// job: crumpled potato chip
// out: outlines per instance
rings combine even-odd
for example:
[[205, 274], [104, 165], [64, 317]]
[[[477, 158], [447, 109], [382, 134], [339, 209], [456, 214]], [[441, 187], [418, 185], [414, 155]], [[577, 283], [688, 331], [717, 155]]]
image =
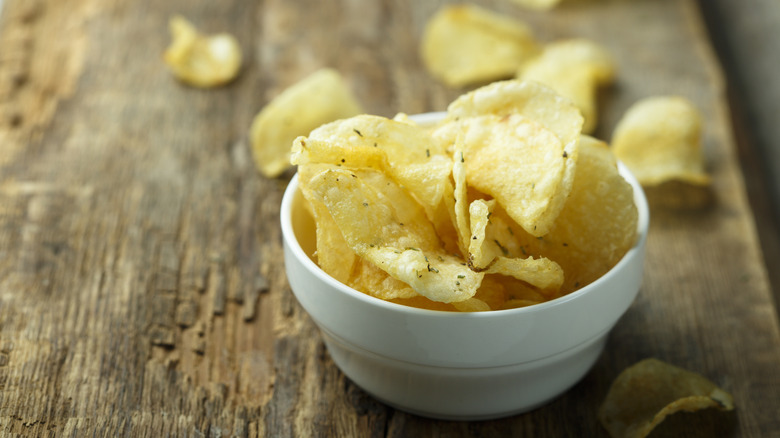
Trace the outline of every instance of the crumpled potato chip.
[[[367, 184], [355, 173], [346, 169], [333, 169], [320, 173], [309, 182], [308, 190], [313, 199], [326, 205], [347, 243], [357, 255], [369, 261], [393, 277], [409, 285], [418, 293], [434, 301], [447, 302], [461, 302], [473, 297], [482, 280], [484, 274], [472, 271], [461, 259], [446, 252], [439, 246], [439, 239], [421, 207], [414, 208], [414, 199], [403, 199], [403, 190], [393, 190], [402, 199], [393, 199]], [[391, 180], [387, 178], [386, 185], [394, 185]]]
[[254, 158], [257, 167], [265, 177], [276, 177], [290, 167], [290, 149], [293, 142], [297, 137], [308, 134], [320, 125], [340, 119], [354, 116], [363, 112], [361, 107], [337, 71], [330, 69], [321, 69], [288, 88], [278, 95], [256, 115], [251, 125], [249, 134]]
[[586, 39], [570, 39], [547, 44], [540, 55], [521, 66], [517, 75], [519, 79], [539, 82], [551, 87], [563, 96], [571, 99], [575, 106], [580, 109], [584, 118], [583, 133], [591, 133], [595, 129], [597, 122], [596, 94], [599, 87], [609, 84], [615, 79], [615, 68], [614, 61], [606, 50], [594, 42]]
[[681, 411], [691, 412], [709, 408], [715, 408], [726, 411], [734, 409], [733, 396], [701, 375], [669, 364], [656, 359], [645, 359], [623, 371], [613, 383], [599, 411], [599, 420], [613, 438], [644, 438], [669, 415]]
[[645, 186], [655, 186], [670, 180], [675, 180], [697, 185], [708, 185], [711, 179], [704, 169], [704, 159], [701, 142], [702, 128], [700, 114], [694, 105], [685, 98], [677, 96], [657, 96], [640, 100], [630, 107], [616, 126], [612, 138], [612, 149], [614, 154], [630, 169], [640, 183]]
[[434, 135], [444, 139], [461, 136], [463, 147], [461, 159], [465, 164], [468, 185], [497, 199], [506, 209], [510, 216], [528, 232], [536, 236], [541, 236], [547, 233], [558, 214], [570, 190], [573, 179], [567, 170], [573, 168], [576, 158], [565, 149], [558, 136], [536, 121], [518, 114], [508, 114], [504, 116], [492, 115], [476, 116], [445, 124]]
[[191, 23], [181, 16], [174, 16], [170, 21], [169, 25], [172, 38], [172, 42], [162, 57], [176, 78], [185, 83], [196, 87], [207, 88], [226, 84], [233, 80], [238, 74], [242, 63], [242, 56], [240, 47], [236, 39], [232, 35], [225, 33], [206, 36], [200, 34]]
[[521, 64], [538, 52], [538, 45], [528, 27], [522, 23], [503, 15], [472, 5], [454, 5], [441, 8], [426, 24], [421, 41], [421, 56], [428, 70], [436, 77], [449, 86], [458, 87], [474, 83], [486, 82], [513, 76]]

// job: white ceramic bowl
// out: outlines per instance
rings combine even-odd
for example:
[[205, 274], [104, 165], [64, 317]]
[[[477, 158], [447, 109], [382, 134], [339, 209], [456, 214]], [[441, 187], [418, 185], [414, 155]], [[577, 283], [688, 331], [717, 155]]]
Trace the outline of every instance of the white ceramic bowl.
[[[457, 313], [418, 309], [379, 300], [340, 283], [321, 270], [307, 255], [314, 247], [314, 224], [303, 209], [296, 175], [287, 188], [281, 205], [281, 220], [286, 271], [293, 293], [320, 329], [332, 359], [353, 382], [378, 399], [397, 408], [423, 416], [445, 419], [476, 420], [502, 417], [534, 409], [563, 393], [587, 373], [603, 350], [608, 333], [632, 303], [640, 287], [649, 217], [647, 202], [640, 185], [622, 164], [620, 171], [632, 185], [639, 214], [639, 235], [635, 245], [612, 270], [590, 285], [558, 299], [524, 308], [478, 313]], [[413, 116], [420, 124], [441, 118], [440, 112]]]

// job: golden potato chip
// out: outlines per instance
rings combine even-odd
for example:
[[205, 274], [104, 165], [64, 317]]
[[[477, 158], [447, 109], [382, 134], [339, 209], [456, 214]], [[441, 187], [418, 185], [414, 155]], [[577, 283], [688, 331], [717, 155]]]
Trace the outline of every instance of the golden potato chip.
[[307, 138], [295, 139], [292, 150], [292, 163], [298, 165], [313, 162], [328, 163], [349, 168], [368, 167], [388, 172], [395, 180], [412, 192], [419, 202], [425, 207], [429, 217], [433, 217], [434, 211], [442, 201], [444, 194], [448, 192], [449, 178], [451, 171], [451, 160], [441, 144], [431, 141], [424, 129], [416, 125], [371, 115], [361, 115], [354, 117], [326, 124], [312, 131]]
[[317, 263], [321, 268], [335, 279], [348, 285], [354, 267], [357, 262], [357, 257], [354, 252], [345, 241], [341, 232], [324, 204], [315, 199], [308, 188], [310, 181], [320, 173], [327, 170], [329, 166], [302, 166], [298, 172], [299, 183], [316, 225], [316, 250], [315, 255]]
[[[387, 300], [399, 298], [410, 298], [418, 295], [410, 286], [391, 277], [386, 273], [356, 255], [346, 242], [336, 223], [325, 205], [314, 197], [309, 188], [311, 180], [321, 173], [334, 168], [330, 165], [309, 165], [300, 167], [298, 173], [299, 183], [316, 225], [316, 262], [321, 268], [335, 279], [355, 289], [376, 297]], [[365, 180], [372, 180], [375, 186], [383, 186], [383, 178], [363, 172]]]
[[449, 123], [436, 131], [435, 135], [444, 138], [462, 135], [463, 151], [461, 159], [465, 164], [467, 184], [495, 198], [507, 211], [514, 220], [530, 233], [537, 236], [545, 235], [560, 211], [571, 187], [566, 170], [573, 167], [574, 158], [569, 156], [560, 140], [554, 133], [535, 121], [518, 114], [509, 114], [505, 116], [488, 115], [472, 117]]
[[614, 153], [632, 172], [642, 185], [653, 186], [669, 180], [676, 180], [698, 185], [708, 185], [711, 179], [704, 169], [704, 159], [701, 147], [701, 116], [691, 102], [684, 98], [675, 96], [660, 96], [643, 99], [631, 106], [618, 123], [612, 136], [612, 148]]
[[483, 301], [477, 298], [473, 297], [466, 300], [459, 302], [455, 302], [451, 303], [458, 311], [463, 312], [471, 312], [490, 311], [491, 309], [489, 305]]
[[[459, 302], [473, 297], [482, 280], [483, 274], [472, 271], [462, 260], [444, 251], [431, 223], [427, 219], [422, 207], [412, 208], [414, 202], [411, 198], [400, 203], [398, 199], [391, 199], [366, 183], [354, 172], [344, 169], [333, 169], [319, 174], [310, 181], [308, 188], [314, 199], [325, 204], [349, 246], [357, 254], [386, 272], [391, 276], [409, 285], [418, 293], [434, 301], [449, 302]], [[393, 185], [391, 180], [387, 179], [386, 184]], [[396, 194], [402, 194], [403, 190], [396, 190]]]
[[442, 7], [426, 24], [421, 41], [421, 56], [428, 70], [436, 77], [448, 85], [458, 87], [473, 83], [485, 82], [513, 76], [519, 66], [538, 52], [538, 46], [529, 28], [522, 23], [510, 18], [473, 5], [455, 5]]
[[512, 277], [526, 282], [540, 289], [558, 290], [564, 282], [564, 273], [560, 266], [555, 262], [546, 258], [542, 258], [534, 259], [533, 257], [521, 258], [512, 258], [500, 256], [495, 258], [489, 266], [483, 271], [487, 274], [499, 274]]
[[330, 69], [321, 69], [285, 90], [277, 96], [256, 115], [251, 125], [249, 135], [255, 162], [261, 173], [267, 177], [276, 177], [290, 167], [290, 149], [293, 142], [298, 136], [307, 135], [313, 129], [325, 123], [359, 114], [363, 111], [338, 72]]
[[[562, 292], [567, 293], [585, 286], [600, 277], [613, 267], [636, 242], [638, 213], [634, 200], [633, 188], [619, 173], [616, 161], [606, 144], [591, 137], [583, 136], [580, 145], [580, 154], [573, 188], [561, 212], [548, 233], [540, 238], [526, 237], [524, 242], [527, 251], [544, 255], [559, 264], [566, 273]], [[516, 230], [515, 234], [520, 235], [523, 230]]]
[[549, 86], [563, 96], [571, 99], [575, 106], [580, 109], [584, 118], [583, 133], [590, 133], [595, 129], [597, 122], [596, 95], [598, 87], [611, 83], [614, 79], [615, 71], [614, 63], [609, 53], [595, 42], [583, 39], [572, 39], [550, 43], [545, 46], [541, 55], [522, 65], [517, 75], [519, 79], [539, 82]]
[[[500, 116], [519, 114], [542, 125], [557, 136], [563, 146], [564, 169], [557, 194], [551, 198], [541, 223], [538, 224], [520, 224], [531, 229], [528, 231], [537, 236], [543, 235], [550, 222], [560, 210], [573, 183], [578, 155], [578, 148], [583, 119], [579, 110], [567, 99], [561, 96], [549, 87], [531, 81], [509, 80], [488, 85], [460, 96], [448, 106], [445, 122], [456, 122], [462, 119], [489, 114]], [[538, 228], [533, 230], [534, 225]]]
[[[486, 244], [486, 230], [495, 204], [495, 200], [486, 201], [479, 199], [472, 202], [468, 208], [469, 213], [470, 237], [468, 244], [469, 263], [476, 269], [484, 269], [497, 257], [501, 255], [501, 251], [502, 247], [499, 247], [497, 242], [490, 246]], [[505, 248], [503, 252], [508, 252]]]
[[176, 78], [189, 85], [206, 88], [223, 85], [231, 81], [238, 75], [242, 62], [242, 56], [239, 44], [233, 35], [225, 33], [206, 36], [200, 34], [191, 23], [181, 16], [175, 16], [168, 22], [172, 38], [172, 43], [166, 50], [163, 56], [164, 61], [169, 67]]
[[613, 383], [599, 411], [599, 420], [613, 438], [644, 438], [669, 415], [681, 411], [691, 412], [709, 408], [715, 408], [726, 411], [734, 409], [733, 399], [731, 395], [704, 377], [700, 375], [655, 359], [646, 359], [624, 370]]
[[467, 254], [471, 244], [469, 240], [471, 235], [469, 220], [469, 214], [468, 191], [466, 177], [466, 169], [464, 157], [462, 138], [459, 135], [456, 140], [453, 155], [452, 177], [454, 182], [453, 190], [453, 197], [454, 201], [452, 218], [458, 235], [458, 241], [461, 254]]
[[519, 5], [530, 9], [541, 10], [547, 10], [552, 8], [560, 2], [560, 0], [511, 0], [515, 3]]

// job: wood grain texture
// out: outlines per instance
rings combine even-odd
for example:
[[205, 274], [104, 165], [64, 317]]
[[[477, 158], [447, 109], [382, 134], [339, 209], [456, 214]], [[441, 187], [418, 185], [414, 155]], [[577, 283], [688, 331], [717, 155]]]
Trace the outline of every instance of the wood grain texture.
[[[478, 2], [528, 22], [543, 41], [582, 35], [604, 44], [619, 61], [619, 81], [602, 95], [599, 136], [606, 139], [624, 110], [639, 97], [677, 93], [692, 99], [704, 113], [706, 162], [715, 182], [708, 192], [673, 186], [651, 193], [652, 213], [645, 281], [639, 297], [610, 337], [607, 349], [590, 374], [562, 397], [533, 412], [501, 420], [474, 423], [434, 421], [399, 412], [376, 401], [346, 379], [331, 361], [314, 325], [294, 300], [284, 273], [278, 216], [281, 195], [291, 174], [275, 180], [264, 179], [254, 170], [245, 134], [254, 114], [279, 92], [322, 65], [339, 69], [369, 112], [384, 115], [441, 110], [463, 90], [448, 89], [426, 74], [416, 53], [424, 21], [444, 2], [281, 1], [162, 2], [79, 0], [6, 0], [0, 22], [0, 436], [605, 436], [595, 413], [613, 378], [625, 367], [650, 355], [702, 373], [735, 394], [736, 412], [680, 416], [664, 424], [663, 436], [777, 436], [780, 423], [780, 333], [743, 179], [736, 160], [722, 78], [694, 1], [570, 1], [550, 13], [532, 13], [500, 0]], [[176, 83], [160, 61], [168, 42], [167, 19], [181, 13], [206, 32], [231, 31], [243, 46], [247, 65], [236, 82], [222, 89], [196, 90]]]

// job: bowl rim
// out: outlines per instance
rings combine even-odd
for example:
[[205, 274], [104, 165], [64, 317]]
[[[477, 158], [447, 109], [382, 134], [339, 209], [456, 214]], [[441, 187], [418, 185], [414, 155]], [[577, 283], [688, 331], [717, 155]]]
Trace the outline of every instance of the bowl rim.
[[[560, 306], [579, 299], [597, 289], [602, 283], [606, 282], [642, 251], [646, 242], [650, 219], [648, 202], [640, 183], [623, 162], [617, 161], [619, 172], [633, 187], [634, 202], [638, 210], [637, 235], [635, 243], [611, 269], [591, 283], [566, 295], [541, 303], [519, 308], [495, 310], [480, 312], [456, 312], [416, 308], [380, 299], [357, 290], [335, 279], [319, 267], [305, 252], [298, 241], [292, 222], [292, 208], [296, 195], [299, 191], [298, 176], [297, 171], [284, 190], [280, 211], [282, 238], [293, 254], [305, 268], [334, 289], [369, 305], [385, 309], [392, 312], [402, 312], [409, 315], [424, 315], [428, 317], [461, 319], [480, 318], [490, 318], [528, 314], [540, 312]], [[408, 116], [413, 120], [421, 124], [436, 122], [444, 116], [445, 112], [431, 112]]]

